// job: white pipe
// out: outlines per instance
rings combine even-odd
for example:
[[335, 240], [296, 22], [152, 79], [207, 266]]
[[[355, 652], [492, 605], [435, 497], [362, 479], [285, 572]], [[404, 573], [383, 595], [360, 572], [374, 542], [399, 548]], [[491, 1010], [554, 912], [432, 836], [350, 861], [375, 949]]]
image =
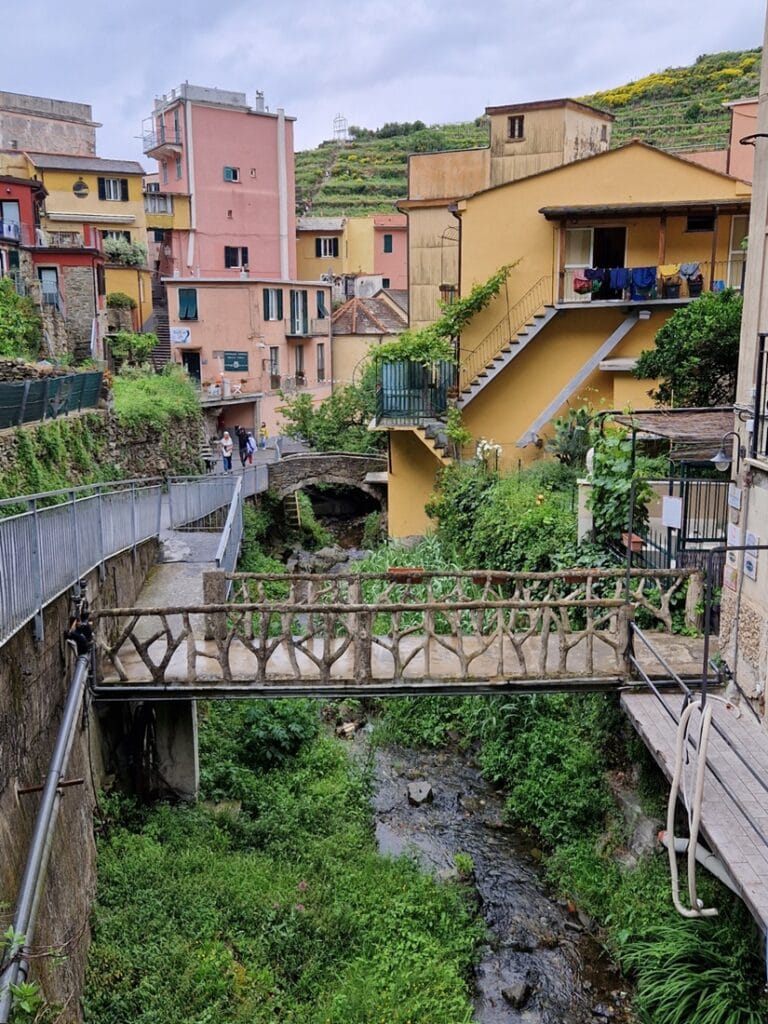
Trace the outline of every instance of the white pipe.
[[[697, 862], [733, 892], [739, 895], [736, 884], [725, 865], [712, 853], [699, 843], [695, 843], [694, 848]], [[686, 853], [691, 845], [690, 839], [682, 837], [674, 837], [670, 840], [666, 832], [663, 830], [658, 833], [659, 842], [668, 849], [671, 842], [676, 853]]]
[[696, 866], [695, 847], [697, 842], [700, 819], [704, 777], [706, 766], [706, 748], [712, 712], [711, 704], [707, 704], [703, 712], [698, 751], [697, 773], [693, 812], [689, 814], [691, 848], [688, 859], [689, 889], [691, 908], [687, 908], [680, 902], [677, 860], [675, 849], [674, 818], [683, 770], [684, 752], [687, 740], [688, 723], [693, 713], [700, 708], [700, 704], [692, 702], [683, 710], [677, 730], [675, 768], [670, 791], [667, 810], [667, 835], [672, 839], [667, 845], [669, 857], [673, 904], [678, 913], [687, 918], [712, 917], [717, 914], [716, 908], [705, 908], [697, 896], [695, 880]]
[[277, 108], [277, 159], [278, 181], [279, 229], [280, 256], [281, 278], [286, 281], [289, 277], [288, 214], [288, 188], [287, 179], [285, 113], [283, 108]]

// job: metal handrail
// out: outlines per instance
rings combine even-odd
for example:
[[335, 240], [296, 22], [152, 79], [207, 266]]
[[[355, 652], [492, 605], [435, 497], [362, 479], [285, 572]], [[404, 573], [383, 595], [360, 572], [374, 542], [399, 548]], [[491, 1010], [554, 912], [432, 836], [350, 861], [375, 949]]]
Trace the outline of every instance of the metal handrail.
[[479, 343], [459, 364], [459, 387], [463, 388], [476, 378], [482, 371], [524, 328], [539, 311], [552, 301], [552, 293], [553, 279], [551, 275], [545, 275], [536, 282], [507, 312], [504, 316], [485, 336]]
[[243, 479], [241, 475], [237, 480], [232, 496], [230, 507], [215, 557], [216, 567], [230, 572], [234, 570], [239, 552], [243, 533]]

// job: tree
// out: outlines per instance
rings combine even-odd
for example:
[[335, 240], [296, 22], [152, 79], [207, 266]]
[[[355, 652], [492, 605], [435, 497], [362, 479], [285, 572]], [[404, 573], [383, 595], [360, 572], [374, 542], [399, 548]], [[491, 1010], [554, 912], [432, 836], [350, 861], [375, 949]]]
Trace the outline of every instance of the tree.
[[42, 322], [30, 299], [18, 295], [10, 278], [2, 278], [0, 282], [0, 356], [23, 358], [36, 358], [42, 335]]
[[132, 366], [137, 366], [145, 363], [158, 343], [157, 335], [153, 333], [137, 333], [121, 330], [109, 336], [109, 347], [114, 359]]
[[303, 393], [287, 399], [278, 411], [283, 415], [285, 433], [292, 437], [303, 438], [315, 451], [340, 451], [366, 453], [380, 451], [387, 441], [384, 433], [368, 431], [368, 425], [376, 412], [375, 371], [369, 366], [363, 374], [360, 384], [349, 385], [335, 390], [329, 397], [315, 406], [309, 394]]
[[638, 379], [659, 379], [658, 389], [648, 392], [658, 404], [699, 407], [731, 405], [735, 398], [742, 305], [742, 296], [729, 289], [718, 293], [708, 293], [675, 312], [657, 332], [654, 349], [643, 351], [633, 372]]

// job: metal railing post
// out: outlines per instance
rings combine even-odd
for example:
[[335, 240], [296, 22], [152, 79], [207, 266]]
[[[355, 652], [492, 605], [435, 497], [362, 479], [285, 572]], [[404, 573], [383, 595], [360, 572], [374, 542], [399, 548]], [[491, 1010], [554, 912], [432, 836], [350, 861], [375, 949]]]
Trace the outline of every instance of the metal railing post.
[[132, 482], [131, 487], [131, 501], [132, 523], [132, 552], [135, 557], [137, 541], [137, 517], [136, 494], [136, 489], [135, 482]]
[[33, 541], [32, 545], [33, 567], [33, 583], [35, 598], [35, 611], [33, 623], [34, 638], [37, 643], [42, 642], [44, 635], [43, 606], [43, 572], [41, 547], [42, 543], [39, 517], [37, 507], [37, 501], [33, 500], [30, 505], [33, 518]]
[[99, 559], [98, 564], [99, 580], [103, 582], [106, 574], [105, 569], [104, 562], [106, 555], [106, 547], [103, 511], [102, 488], [100, 484], [96, 484], [96, 490], [99, 526]]
[[77, 520], [76, 495], [74, 491], [71, 491], [72, 526], [75, 555], [76, 571], [77, 579], [80, 580], [81, 572], [80, 547]]

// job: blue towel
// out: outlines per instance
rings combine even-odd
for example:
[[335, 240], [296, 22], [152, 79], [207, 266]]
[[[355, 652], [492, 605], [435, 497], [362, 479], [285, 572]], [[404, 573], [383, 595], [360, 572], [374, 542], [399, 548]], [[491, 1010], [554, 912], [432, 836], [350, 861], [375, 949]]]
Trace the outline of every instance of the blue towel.
[[632, 269], [632, 285], [639, 290], [650, 290], [656, 285], [657, 269], [656, 265], [651, 267], [637, 267]]
[[630, 283], [630, 270], [623, 267], [621, 268], [611, 268], [609, 274], [610, 289], [622, 290], [626, 289]]
[[687, 262], [681, 264], [679, 271], [682, 277], [688, 279], [696, 277], [699, 274], [700, 266], [699, 262]]

